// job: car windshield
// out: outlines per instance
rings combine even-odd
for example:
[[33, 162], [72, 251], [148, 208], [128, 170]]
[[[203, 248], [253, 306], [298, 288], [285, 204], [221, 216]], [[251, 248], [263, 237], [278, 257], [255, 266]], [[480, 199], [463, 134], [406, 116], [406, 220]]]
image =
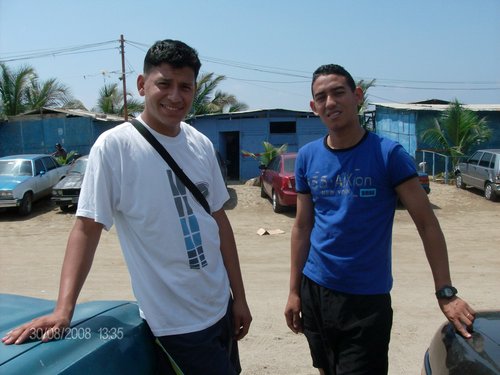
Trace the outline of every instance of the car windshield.
[[0, 175], [15, 176], [33, 176], [32, 166], [31, 162], [26, 160], [0, 160]]
[[284, 160], [284, 171], [289, 173], [293, 173], [295, 168], [295, 163], [296, 159], [294, 158], [287, 158], [285, 159]]
[[72, 166], [69, 172], [70, 173], [80, 174], [84, 174], [87, 164], [87, 159], [77, 159]]

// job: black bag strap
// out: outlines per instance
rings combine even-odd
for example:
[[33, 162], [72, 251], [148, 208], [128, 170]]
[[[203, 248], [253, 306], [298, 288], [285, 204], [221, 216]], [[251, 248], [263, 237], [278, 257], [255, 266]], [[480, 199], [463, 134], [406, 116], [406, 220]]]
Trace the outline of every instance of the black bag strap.
[[166, 162], [182, 182], [190, 191], [202, 206], [208, 214], [211, 214], [209, 205], [206, 199], [199, 189], [183, 171], [171, 156], [168, 152], [152, 134], [146, 128], [141, 122], [135, 119], [131, 119], [130, 122], [139, 132], [155, 149]]

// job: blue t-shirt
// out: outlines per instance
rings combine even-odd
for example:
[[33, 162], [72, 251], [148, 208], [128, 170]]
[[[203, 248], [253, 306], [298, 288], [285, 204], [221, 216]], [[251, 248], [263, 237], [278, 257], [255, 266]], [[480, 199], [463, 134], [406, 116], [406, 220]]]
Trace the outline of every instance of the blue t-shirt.
[[327, 288], [342, 292], [354, 294], [379, 294], [388, 293], [392, 287], [391, 252], [393, 219], [397, 203], [396, 186], [417, 175], [414, 161], [399, 143], [381, 137], [368, 131], [358, 144], [349, 149], [333, 150], [326, 145], [326, 137], [309, 143], [299, 150], [296, 162], [296, 189], [298, 193], [311, 194], [314, 207], [314, 224], [310, 239], [310, 249], [303, 273], [313, 281]]

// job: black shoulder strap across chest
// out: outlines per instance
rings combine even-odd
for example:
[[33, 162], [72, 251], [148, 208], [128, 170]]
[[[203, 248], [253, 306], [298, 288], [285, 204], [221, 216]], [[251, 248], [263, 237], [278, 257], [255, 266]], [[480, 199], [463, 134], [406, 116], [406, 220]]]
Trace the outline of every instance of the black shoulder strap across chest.
[[155, 149], [166, 162], [177, 176], [182, 182], [190, 191], [202, 206], [208, 214], [211, 214], [209, 205], [206, 199], [199, 189], [183, 171], [171, 156], [168, 152], [152, 134], [148, 130], [141, 122], [135, 119], [131, 119], [130, 122], [139, 132]]

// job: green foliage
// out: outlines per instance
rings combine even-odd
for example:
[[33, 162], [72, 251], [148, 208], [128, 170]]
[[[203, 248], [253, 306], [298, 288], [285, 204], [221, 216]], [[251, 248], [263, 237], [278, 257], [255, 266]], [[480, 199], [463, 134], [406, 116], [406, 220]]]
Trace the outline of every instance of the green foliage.
[[454, 160], [458, 160], [458, 158], [469, 154], [473, 149], [490, 138], [492, 133], [487, 123], [486, 118], [479, 118], [476, 113], [463, 107], [456, 99], [438, 119], [434, 119], [434, 127], [426, 130], [422, 135], [422, 139], [437, 150], [448, 155], [452, 156]]
[[[109, 83], [111, 84], [106, 84], [100, 89], [96, 107], [93, 109], [94, 111], [108, 114], [112, 114], [121, 116], [124, 115], [124, 99], [123, 90], [120, 90], [117, 83]], [[144, 103], [136, 99], [129, 93], [127, 93], [127, 112], [130, 114], [141, 113], [144, 109]]]
[[15, 71], [11, 71], [7, 65], [2, 63], [0, 66], [1, 71], [0, 86], [0, 95], [2, 110], [2, 114], [6, 116], [12, 116], [23, 112], [27, 109], [26, 98], [26, 91], [31, 78], [34, 77], [35, 73], [34, 69], [29, 66], [23, 66]]
[[44, 107], [64, 107], [67, 103], [72, 103], [72, 109], [75, 102], [68, 87], [62, 83], [58, 82], [56, 78], [52, 78], [45, 81], [40, 81], [36, 71], [31, 66], [22, 66], [13, 72], [7, 65], [2, 63], [0, 67], [1, 72], [0, 77], [0, 107], [2, 116], [12, 116], [20, 114], [30, 110], [38, 110]]
[[367, 93], [368, 89], [374, 86], [375, 86], [375, 79], [370, 80], [372, 81], [366, 82], [363, 80], [361, 80], [357, 82], [357, 86], [361, 88], [363, 92], [363, 100], [358, 109], [358, 113], [361, 114], [365, 112], [368, 106], [368, 97]]
[[239, 102], [235, 96], [215, 89], [226, 78], [222, 75], [214, 76], [214, 73], [205, 73], [198, 78], [195, 96], [191, 110], [188, 115], [188, 117], [193, 117], [199, 115], [232, 112], [245, 110], [248, 108], [246, 104]]
[[287, 144], [283, 144], [282, 146], [276, 148], [270, 143], [266, 141], [263, 142], [264, 151], [260, 153], [253, 153], [246, 151], [242, 150], [241, 152], [244, 157], [251, 157], [257, 160], [260, 160], [261, 165], [267, 166], [274, 157], [286, 152]]
[[74, 156], [76, 153], [76, 151], [69, 151], [71, 152], [67, 153], [66, 157], [62, 156], [58, 156], [55, 158], [60, 165], [64, 165], [68, 164], [72, 161]]

